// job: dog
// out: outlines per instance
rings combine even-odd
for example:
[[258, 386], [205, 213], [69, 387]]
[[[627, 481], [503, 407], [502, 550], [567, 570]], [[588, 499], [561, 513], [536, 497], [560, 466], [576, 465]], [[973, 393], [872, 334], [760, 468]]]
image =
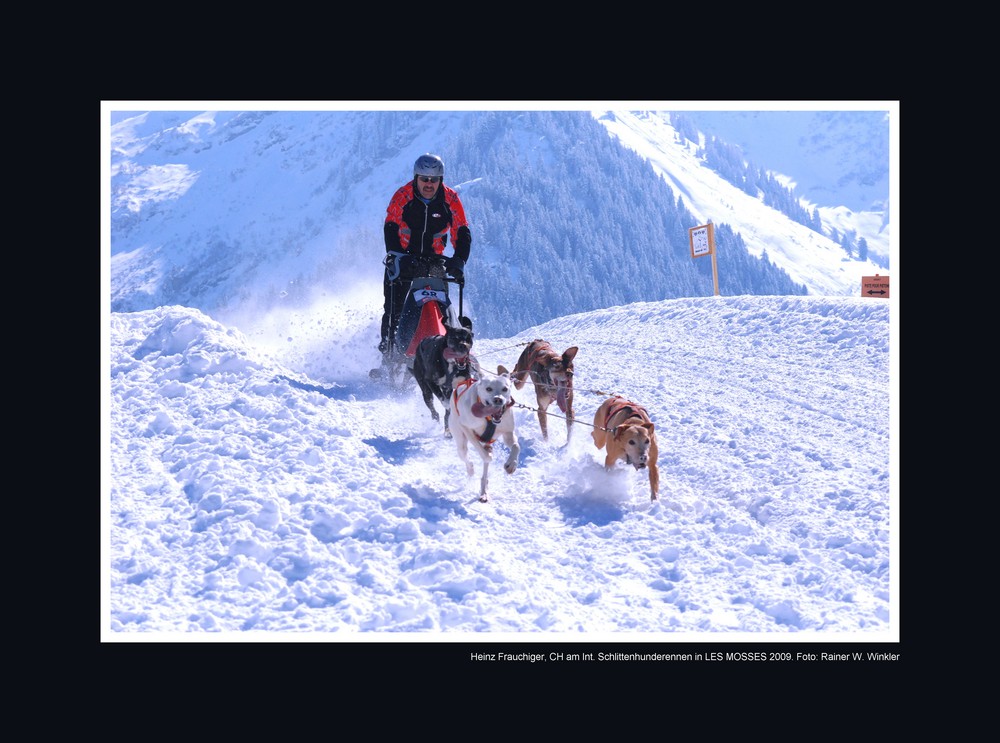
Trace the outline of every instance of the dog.
[[492, 444], [500, 436], [509, 449], [509, 454], [504, 466], [505, 473], [511, 474], [517, 469], [520, 447], [515, 428], [510, 376], [506, 368], [500, 365], [496, 375], [482, 372], [480, 378], [468, 379], [456, 384], [450, 399], [451, 420], [454, 425], [453, 434], [460, 459], [465, 463], [468, 477], [474, 475], [474, 466], [468, 459], [468, 444], [472, 445], [483, 461], [479, 501], [488, 502], [488, 474], [492, 456]]
[[595, 413], [592, 435], [595, 445], [599, 449], [606, 448], [605, 469], [610, 470], [620, 459], [639, 470], [647, 468], [652, 502], [657, 500], [659, 491], [658, 448], [654, 425], [644, 407], [618, 396], [606, 399]]
[[573, 408], [573, 361], [578, 351], [578, 346], [569, 347], [561, 355], [547, 342], [541, 339], [535, 339], [525, 347], [516, 363], [512, 377], [516, 389], [521, 390], [529, 376], [533, 382], [538, 406], [537, 414], [543, 438], [548, 440], [547, 423], [547, 409], [554, 400], [566, 417], [567, 443], [569, 442], [574, 415]]
[[418, 345], [411, 370], [434, 421], [441, 420], [432, 400], [436, 397], [444, 408], [444, 435], [450, 437], [450, 407], [449, 400], [456, 380], [469, 379], [479, 374], [479, 365], [471, 351], [474, 340], [471, 320], [462, 315], [459, 327], [445, 325], [446, 335], [433, 335], [422, 339]]

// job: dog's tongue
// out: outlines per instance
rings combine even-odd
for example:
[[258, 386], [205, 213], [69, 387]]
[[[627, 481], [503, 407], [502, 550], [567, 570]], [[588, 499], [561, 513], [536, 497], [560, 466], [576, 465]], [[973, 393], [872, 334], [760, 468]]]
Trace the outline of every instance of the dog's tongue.
[[473, 404], [471, 410], [474, 416], [482, 418], [492, 417], [500, 414], [504, 411], [502, 406], [486, 406], [478, 401]]
[[445, 348], [443, 351], [443, 355], [446, 360], [453, 361], [464, 361], [468, 356], [459, 353], [449, 348]]
[[567, 395], [568, 391], [567, 386], [562, 381], [557, 384], [556, 400], [559, 408], [563, 413], [567, 413]]

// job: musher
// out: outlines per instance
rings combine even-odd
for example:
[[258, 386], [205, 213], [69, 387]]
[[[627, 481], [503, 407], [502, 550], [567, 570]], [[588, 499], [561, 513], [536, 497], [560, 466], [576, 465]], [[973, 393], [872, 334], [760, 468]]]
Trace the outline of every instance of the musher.
[[[459, 282], [464, 281], [464, 267], [469, 257], [472, 236], [458, 192], [444, 184], [444, 164], [439, 156], [427, 153], [418, 157], [414, 164], [414, 179], [397, 189], [388, 204], [384, 226], [384, 237], [386, 253], [384, 279], [384, 303], [379, 350], [385, 357], [390, 353], [410, 281], [426, 270], [427, 262], [421, 259], [443, 259], [447, 273]], [[445, 257], [444, 253], [450, 233], [453, 245], [453, 255]]]

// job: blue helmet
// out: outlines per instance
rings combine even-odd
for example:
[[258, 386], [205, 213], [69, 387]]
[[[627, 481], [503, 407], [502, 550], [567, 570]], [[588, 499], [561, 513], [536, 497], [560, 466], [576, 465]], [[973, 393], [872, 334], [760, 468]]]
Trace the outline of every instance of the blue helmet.
[[414, 164], [414, 176], [440, 176], [443, 181], [444, 171], [444, 164], [439, 156], [427, 153], [417, 158]]

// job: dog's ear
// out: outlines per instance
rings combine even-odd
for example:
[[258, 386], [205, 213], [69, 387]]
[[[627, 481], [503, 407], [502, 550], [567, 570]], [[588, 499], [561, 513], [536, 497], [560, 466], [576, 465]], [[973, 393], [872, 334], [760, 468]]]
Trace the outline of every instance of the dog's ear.
[[508, 370], [502, 365], [498, 365], [497, 369], [497, 373], [500, 375], [509, 375], [510, 374]]
[[649, 432], [652, 436], [655, 430], [655, 425], [650, 421], [651, 422], [646, 422], [642, 424]]
[[563, 354], [563, 361], [566, 365], [570, 364], [576, 355], [578, 351], [578, 347], [574, 346], [565, 350]]
[[463, 315], [458, 318], [461, 326], [466, 328], [472, 331], [472, 323], [471, 319]]

